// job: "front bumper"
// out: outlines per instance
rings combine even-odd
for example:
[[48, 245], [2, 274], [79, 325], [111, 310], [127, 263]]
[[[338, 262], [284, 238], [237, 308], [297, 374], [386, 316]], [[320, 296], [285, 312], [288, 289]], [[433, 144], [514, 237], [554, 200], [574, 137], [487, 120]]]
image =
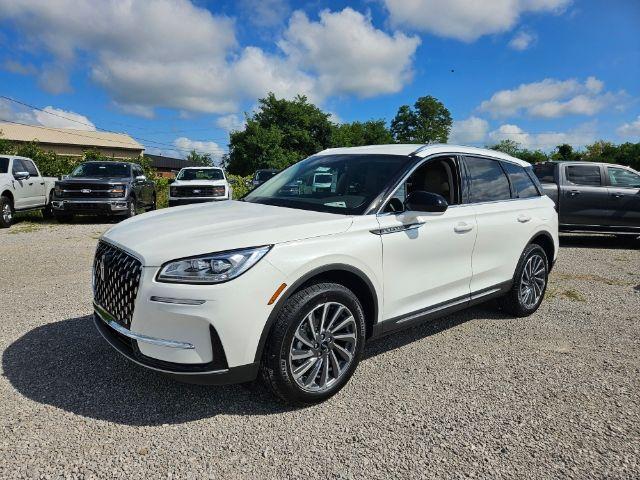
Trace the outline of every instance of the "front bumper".
[[264, 259], [243, 275], [229, 282], [213, 285], [191, 285], [162, 283], [155, 280], [159, 267], [143, 267], [130, 325], [125, 326], [98, 305], [94, 305], [94, 321], [102, 336], [120, 353], [137, 364], [167, 374], [179, 380], [191, 383], [216, 384], [238, 383], [254, 380], [257, 374], [256, 352], [268, 318], [273, 307], [266, 304], [283, 280], [283, 274]]
[[169, 197], [169, 207], [192, 204], [201, 203], [213, 202], [220, 201], [229, 200], [229, 196], [222, 196], [218, 197], [195, 197], [187, 198], [183, 197], [177, 198]]
[[59, 212], [94, 214], [125, 214], [128, 210], [128, 202], [126, 198], [121, 198], [117, 199], [112, 199], [80, 200], [66, 199], [62, 200], [54, 199], [52, 203], [53, 210]]

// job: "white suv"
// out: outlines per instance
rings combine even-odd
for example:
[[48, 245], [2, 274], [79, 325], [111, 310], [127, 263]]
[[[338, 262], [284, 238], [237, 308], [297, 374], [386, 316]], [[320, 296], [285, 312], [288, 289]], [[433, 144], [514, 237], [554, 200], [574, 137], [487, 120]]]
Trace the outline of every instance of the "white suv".
[[[108, 230], [99, 242], [94, 263], [95, 323], [108, 342], [133, 362], [188, 382], [215, 384], [252, 381], [260, 376], [275, 393], [292, 404], [309, 404], [321, 401], [340, 391], [355, 370], [367, 340], [493, 298], [499, 298], [504, 311], [522, 317], [534, 313], [544, 297], [548, 274], [558, 252], [558, 222], [553, 202], [544, 195], [528, 163], [495, 151], [447, 145], [390, 145], [325, 150], [288, 168], [247, 195], [243, 200], [156, 211], [126, 221]], [[316, 189], [318, 171], [322, 173], [326, 188]]]

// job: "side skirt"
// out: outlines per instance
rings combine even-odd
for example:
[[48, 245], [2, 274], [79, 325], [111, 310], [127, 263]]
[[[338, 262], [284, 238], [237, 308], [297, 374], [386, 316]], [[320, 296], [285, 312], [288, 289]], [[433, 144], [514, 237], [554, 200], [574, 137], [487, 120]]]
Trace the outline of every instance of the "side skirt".
[[377, 323], [373, 328], [373, 332], [369, 340], [375, 339], [403, 329], [410, 328], [425, 322], [439, 318], [450, 314], [504, 295], [511, 289], [513, 282], [510, 280], [500, 284], [474, 292], [471, 294], [460, 297], [425, 308], [420, 310]]

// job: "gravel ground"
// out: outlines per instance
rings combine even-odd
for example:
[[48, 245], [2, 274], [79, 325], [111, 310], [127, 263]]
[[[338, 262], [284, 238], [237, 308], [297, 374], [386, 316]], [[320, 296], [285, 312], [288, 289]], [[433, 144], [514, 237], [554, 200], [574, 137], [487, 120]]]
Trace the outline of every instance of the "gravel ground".
[[64, 225], [23, 222], [0, 233], [0, 347], [3, 359], [0, 386], [0, 478], [100, 478], [461, 478], [639, 478], [640, 472], [640, 252], [632, 243], [621, 244], [608, 237], [564, 237], [559, 262], [552, 275], [548, 296], [535, 316], [524, 319], [509, 319], [484, 305], [370, 344], [364, 360], [346, 388], [324, 405], [291, 411], [263, 392], [238, 386], [206, 387], [179, 384], [129, 363], [103, 342], [91, 323], [90, 266], [97, 238], [109, 225], [91, 223]]

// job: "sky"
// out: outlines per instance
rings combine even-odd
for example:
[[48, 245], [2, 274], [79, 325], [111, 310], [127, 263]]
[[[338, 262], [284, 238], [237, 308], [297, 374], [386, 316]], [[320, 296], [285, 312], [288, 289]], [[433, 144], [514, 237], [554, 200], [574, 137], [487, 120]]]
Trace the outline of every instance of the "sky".
[[418, 97], [432, 94], [446, 105], [454, 120], [449, 142], [481, 146], [507, 139], [518, 141], [523, 147], [548, 151], [565, 142], [578, 148], [596, 140], [640, 142], [640, 0], [365, 0], [350, 2], [314, 0], [305, 3], [291, 0], [0, 0], [0, 120], [58, 128], [95, 129], [128, 133], [146, 147], [146, 152], [183, 157], [192, 149], [220, 158], [228, 149], [229, 131], [242, 128], [244, 117], [256, 108], [257, 100], [270, 92], [289, 99], [300, 93], [331, 114], [334, 122], [380, 119], [390, 122], [400, 105], [413, 104]]

